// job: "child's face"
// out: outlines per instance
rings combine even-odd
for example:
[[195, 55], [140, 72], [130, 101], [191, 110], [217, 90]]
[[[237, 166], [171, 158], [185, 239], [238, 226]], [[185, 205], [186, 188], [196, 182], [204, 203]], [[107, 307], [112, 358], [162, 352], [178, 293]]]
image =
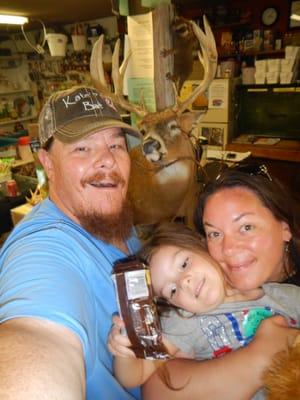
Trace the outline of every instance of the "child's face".
[[155, 295], [163, 298], [167, 300], [172, 304], [191, 312], [196, 313], [208, 312], [224, 302], [225, 296], [225, 287], [223, 275], [218, 264], [206, 253], [201, 251], [188, 250], [180, 247], [170, 245], [160, 247], [153, 255], [151, 259], [150, 266], [152, 284]]

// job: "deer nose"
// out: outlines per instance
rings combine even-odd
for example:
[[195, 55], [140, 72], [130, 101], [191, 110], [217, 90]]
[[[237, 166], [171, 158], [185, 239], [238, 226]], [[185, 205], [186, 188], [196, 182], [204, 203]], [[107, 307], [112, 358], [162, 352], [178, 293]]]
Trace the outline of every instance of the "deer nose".
[[143, 145], [143, 152], [146, 154], [151, 154], [153, 151], [158, 150], [162, 147], [161, 146], [160, 143], [156, 140], [147, 140]]

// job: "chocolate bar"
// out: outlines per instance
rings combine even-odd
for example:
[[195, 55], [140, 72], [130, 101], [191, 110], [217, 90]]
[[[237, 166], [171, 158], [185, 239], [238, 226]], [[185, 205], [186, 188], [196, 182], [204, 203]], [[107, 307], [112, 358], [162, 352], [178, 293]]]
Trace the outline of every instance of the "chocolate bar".
[[152, 290], [150, 272], [147, 266], [135, 256], [132, 256], [119, 260], [114, 264], [113, 275], [112, 275], [116, 290], [120, 315], [125, 323], [127, 334], [132, 344], [132, 349], [138, 358], [155, 359], [166, 359], [170, 358], [166, 348], [163, 343], [160, 322]]

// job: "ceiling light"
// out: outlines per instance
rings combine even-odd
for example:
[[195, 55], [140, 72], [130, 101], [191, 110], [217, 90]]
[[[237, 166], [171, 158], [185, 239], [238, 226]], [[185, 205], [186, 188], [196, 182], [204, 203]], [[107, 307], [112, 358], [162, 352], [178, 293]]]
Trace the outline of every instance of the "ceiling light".
[[27, 17], [11, 15], [4, 15], [0, 14], [0, 23], [3, 24], [9, 24], [22, 25], [28, 22], [28, 18]]

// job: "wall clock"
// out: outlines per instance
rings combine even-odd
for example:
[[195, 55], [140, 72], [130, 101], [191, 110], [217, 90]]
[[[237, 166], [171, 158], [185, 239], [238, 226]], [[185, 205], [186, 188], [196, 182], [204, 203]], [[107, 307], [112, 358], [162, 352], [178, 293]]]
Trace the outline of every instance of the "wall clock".
[[264, 9], [261, 15], [261, 19], [263, 24], [266, 26], [270, 26], [274, 24], [277, 20], [279, 15], [278, 10], [274, 7], [268, 7]]

